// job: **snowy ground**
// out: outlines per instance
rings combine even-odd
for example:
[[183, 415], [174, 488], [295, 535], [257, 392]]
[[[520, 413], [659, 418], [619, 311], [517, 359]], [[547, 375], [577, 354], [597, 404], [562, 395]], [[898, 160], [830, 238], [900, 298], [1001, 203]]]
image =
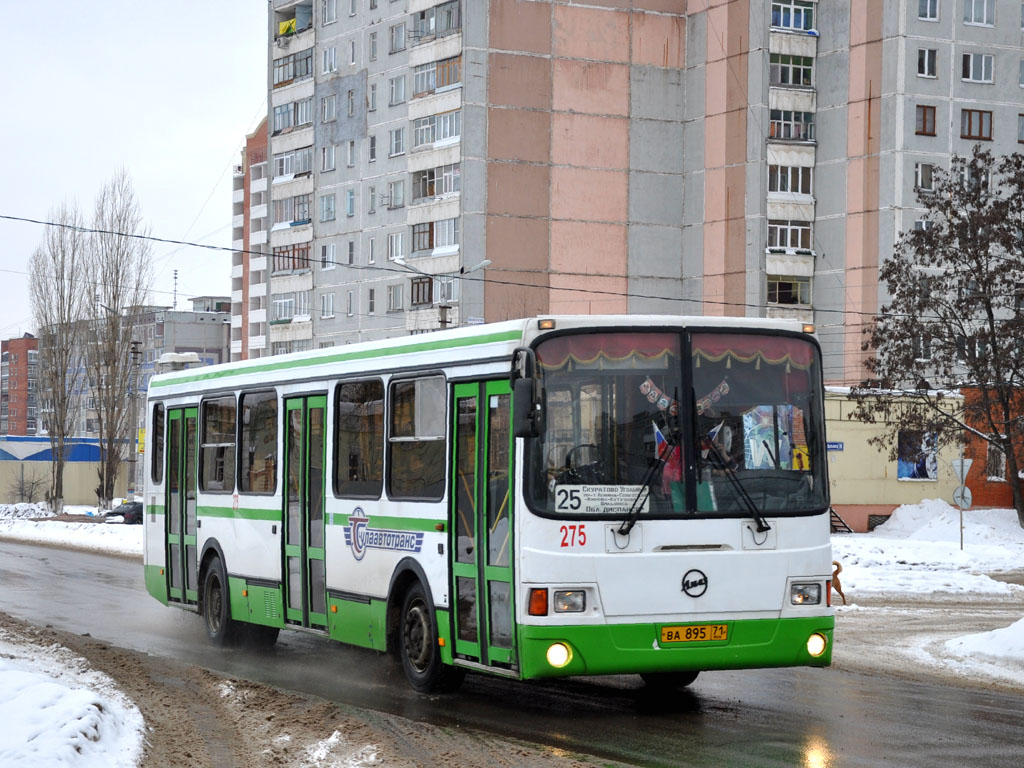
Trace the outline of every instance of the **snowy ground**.
[[[1024, 616], [1024, 587], [992, 577], [1001, 573], [1024, 570], [1024, 532], [1012, 510], [969, 510], [963, 514], [963, 550], [959, 510], [941, 501], [929, 501], [899, 508], [888, 522], [871, 533], [833, 536], [834, 558], [842, 564], [841, 581], [849, 603], [837, 606], [837, 629], [869, 612], [913, 611], [914, 600], [938, 594], [952, 595], [966, 601], [989, 598], [1005, 601], [1018, 616]], [[134, 766], [142, 753], [143, 723], [136, 707], [115, 690], [107, 677], [89, 670], [83, 661], [58, 646], [42, 649], [3, 632], [0, 636], [0, 719], [7, 735], [0, 747], [0, 765], [21, 765]], [[906, 650], [926, 662], [960, 676], [998, 680], [1024, 688], [1024, 622], [1024, 618], [992, 631], [961, 635]], [[142, 557], [142, 526], [111, 523], [45, 521], [42, 505], [0, 505], [0, 538]], [[70, 515], [96, 514], [94, 508], [65, 508]], [[308, 766], [325, 765], [314, 749], [308, 756]], [[330, 750], [330, 738], [320, 745], [326, 755]], [[375, 764], [372, 758], [351, 764]]]

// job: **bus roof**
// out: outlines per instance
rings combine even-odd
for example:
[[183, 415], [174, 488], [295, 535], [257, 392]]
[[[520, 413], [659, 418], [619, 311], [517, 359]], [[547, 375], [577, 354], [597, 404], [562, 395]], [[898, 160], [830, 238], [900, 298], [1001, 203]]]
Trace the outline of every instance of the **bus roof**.
[[537, 336], [547, 332], [538, 328], [539, 321], [553, 321], [554, 330], [621, 327], [700, 327], [801, 332], [804, 325], [797, 321], [753, 318], [668, 315], [621, 315], [541, 315], [531, 318], [468, 326], [410, 336], [405, 336], [286, 354], [157, 374], [150, 381], [150, 397], [191, 392], [209, 387], [227, 387], [257, 384], [268, 385], [294, 380], [297, 370], [316, 378], [340, 365], [345, 373], [366, 366], [369, 361], [378, 360], [377, 368], [392, 365], [399, 356], [409, 365], [431, 365], [438, 367], [486, 358], [509, 356], [516, 347], [527, 344]]

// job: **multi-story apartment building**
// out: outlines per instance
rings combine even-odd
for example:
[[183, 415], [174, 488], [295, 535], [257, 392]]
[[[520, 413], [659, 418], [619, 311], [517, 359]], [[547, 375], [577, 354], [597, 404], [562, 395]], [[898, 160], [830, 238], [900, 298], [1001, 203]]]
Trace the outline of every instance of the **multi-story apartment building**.
[[231, 346], [230, 354], [232, 360], [255, 358], [267, 353], [268, 250], [269, 188], [267, 153], [267, 121], [265, 117], [254, 132], [247, 136], [240, 163], [233, 171], [233, 232]]
[[4, 340], [0, 344], [0, 435], [33, 435], [37, 434], [38, 390], [38, 339], [31, 334], [26, 333], [22, 337]]
[[[648, 0], [576, 3], [560, 0], [272, 0], [269, 38], [270, 348], [281, 352], [543, 312], [677, 313], [793, 317], [816, 323], [826, 356], [826, 377], [833, 382], [862, 379], [862, 328], [885, 299], [877, 272], [901, 233], [922, 216], [916, 190], [930, 186], [933, 170], [980, 143], [998, 153], [1014, 152], [1024, 137], [1024, 6], [1013, 0]], [[462, 275], [484, 261], [486, 271]]]

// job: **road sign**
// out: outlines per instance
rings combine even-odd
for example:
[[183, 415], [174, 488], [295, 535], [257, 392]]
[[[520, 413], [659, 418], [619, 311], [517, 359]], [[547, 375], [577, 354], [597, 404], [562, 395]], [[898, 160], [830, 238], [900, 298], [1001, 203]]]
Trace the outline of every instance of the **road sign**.
[[954, 459], [951, 463], [956, 477], [959, 481], [961, 486], [965, 485], [967, 477], [974, 459]]
[[971, 507], [972, 503], [972, 495], [970, 489], [965, 486], [960, 486], [954, 491], [953, 496], [954, 503], [958, 505], [962, 509], [967, 509]]

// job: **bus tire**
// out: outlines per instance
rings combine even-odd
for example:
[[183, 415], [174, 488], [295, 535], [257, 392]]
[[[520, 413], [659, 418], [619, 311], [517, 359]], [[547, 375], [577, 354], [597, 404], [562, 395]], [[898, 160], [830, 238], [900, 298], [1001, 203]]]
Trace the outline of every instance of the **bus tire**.
[[464, 670], [448, 666], [442, 662], [439, 649], [435, 613], [427, 598], [425, 590], [420, 582], [416, 581], [408, 589], [403, 599], [399, 625], [398, 651], [405, 676], [416, 691], [426, 693], [456, 690], [464, 676]]
[[210, 561], [204, 572], [201, 609], [208, 638], [215, 646], [229, 646], [235, 639], [238, 633], [238, 622], [230, 618], [230, 600], [228, 590], [228, 584], [223, 564], [220, 558], [215, 556]]
[[655, 691], [668, 691], [688, 686], [696, 680], [699, 674], [699, 670], [689, 670], [685, 671], [650, 673], [641, 673], [640, 676], [644, 682], [647, 689]]

